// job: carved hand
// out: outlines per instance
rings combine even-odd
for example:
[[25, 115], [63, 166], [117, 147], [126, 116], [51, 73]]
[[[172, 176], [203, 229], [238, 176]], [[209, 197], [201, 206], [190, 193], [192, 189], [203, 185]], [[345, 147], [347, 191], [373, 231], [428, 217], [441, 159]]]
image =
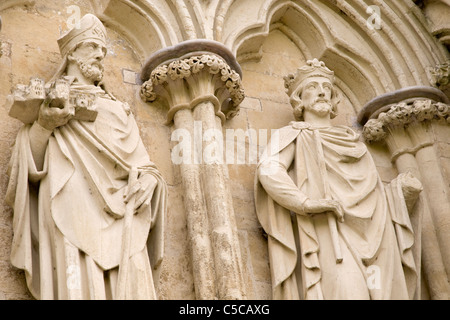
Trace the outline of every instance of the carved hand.
[[138, 213], [146, 209], [150, 204], [152, 197], [154, 191], [158, 183], [156, 179], [153, 175], [149, 174], [144, 174], [132, 185], [128, 186], [124, 193], [125, 203], [128, 203], [133, 196], [135, 197], [135, 212]]
[[338, 201], [325, 199], [316, 200], [309, 199], [305, 201], [303, 211], [307, 214], [312, 215], [322, 213], [332, 212], [340, 222], [344, 222], [344, 211], [341, 205]]
[[41, 104], [37, 121], [39, 125], [48, 130], [52, 131], [56, 128], [65, 125], [75, 114], [75, 109], [67, 100], [62, 101], [58, 101], [55, 106], [55, 101], [45, 101]]
[[398, 176], [400, 181], [403, 193], [408, 210], [411, 213], [414, 206], [419, 197], [420, 194], [423, 189], [422, 183], [410, 172], [402, 173]]

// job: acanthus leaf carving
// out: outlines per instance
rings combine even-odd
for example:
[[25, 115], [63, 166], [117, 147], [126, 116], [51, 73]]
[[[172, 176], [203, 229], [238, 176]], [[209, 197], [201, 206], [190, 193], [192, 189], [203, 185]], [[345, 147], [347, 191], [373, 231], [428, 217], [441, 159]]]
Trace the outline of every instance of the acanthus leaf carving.
[[148, 80], [141, 86], [141, 98], [146, 102], [153, 102], [157, 97], [155, 90], [155, 86], [167, 84], [169, 80], [185, 79], [204, 70], [208, 70], [211, 75], [219, 75], [221, 80], [228, 91], [233, 105], [233, 109], [226, 113], [227, 118], [230, 118], [237, 114], [238, 107], [245, 97], [240, 75], [235, 71], [222, 59], [216, 55], [206, 54], [202, 55], [196, 55], [185, 59], [177, 60], [159, 66], [153, 70]]
[[387, 112], [383, 112], [379, 114], [378, 118], [369, 120], [365, 125], [363, 131], [363, 136], [366, 141], [370, 143], [381, 141], [387, 136], [386, 130], [388, 126], [406, 126], [416, 121], [421, 122], [435, 120], [450, 124], [450, 106], [441, 102], [436, 102], [429, 99], [417, 99], [409, 103], [401, 102], [392, 106]]

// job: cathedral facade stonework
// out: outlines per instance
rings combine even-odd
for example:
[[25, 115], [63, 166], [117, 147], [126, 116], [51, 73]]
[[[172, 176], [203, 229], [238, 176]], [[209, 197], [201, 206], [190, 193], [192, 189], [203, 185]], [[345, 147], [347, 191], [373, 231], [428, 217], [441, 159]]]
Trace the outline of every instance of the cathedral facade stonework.
[[186, 300], [356, 299], [394, 299], [449, 300], [450, 294], [450, 2], [446, 0], [356, 1], [300, 0], [140, 0], [7, 0], [0, 3], [0, 281], [0, 300], [58, 299], [136, 299]]

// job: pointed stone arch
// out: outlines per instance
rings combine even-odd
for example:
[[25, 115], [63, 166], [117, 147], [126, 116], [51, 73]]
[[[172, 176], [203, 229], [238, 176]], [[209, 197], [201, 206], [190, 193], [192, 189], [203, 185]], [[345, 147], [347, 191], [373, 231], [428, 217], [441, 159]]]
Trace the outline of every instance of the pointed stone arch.
[[[445, 61], [448, 53], [428, 31], [422, 12], [412, 3], [405, 1], [373, 1], [381, 13], [381, 28], [372, 30], [366, 25], [370, 15], [367, 11], [368, 5], [363, 1], [336, 1], [332, 3], [325, 1], [278, 1], [265, 1], [257, 10], [253, 7], [254, 19], [241, 26], [223, 28], [221, 36], [224, 42], [237, 56], [239, 62], [259, 59], [261, 55], [260, 49], [265, 38], [275, 28], [283, 32], [297, 45], [307, 59], [314, 58], [322, 59], [335, 71], [344, 91], [360, 109], [373, 97], [405, 87], [420, 85], [430, 85], [428, 70], [440, 62]], [[231, 6], [223, 24], [233, 21], [233, 12], [242, 11], [252, 5], [249, 0], [238, 3], [234, 2]], [[357, 92], [349, 92], [348, 88], [362, 88]]]

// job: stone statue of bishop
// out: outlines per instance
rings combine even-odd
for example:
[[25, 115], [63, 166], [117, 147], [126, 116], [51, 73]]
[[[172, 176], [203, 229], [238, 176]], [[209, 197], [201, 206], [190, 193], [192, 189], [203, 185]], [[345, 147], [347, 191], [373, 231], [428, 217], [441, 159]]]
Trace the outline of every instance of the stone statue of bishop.
[[107, 50], [106, 29], [96, 16], [88, 14], [81, 19], [79, 26], [72, 29], [57, 41], [64, 61], [45, 89], [46, 97], [41, 101], [35, 120], [24, 125], [19, 131], [10, 164], [7, 201], [14, 210], [14, 236], [11, 255], [12, 265], [24, 270], [29, 290], [36, 299], [155, 299], [163, 250], [164, 217], [166, 209], [167, 187], [160, 173], [150, 160], [129, 106], [115, 98], [102, 84], [103, 63]]

